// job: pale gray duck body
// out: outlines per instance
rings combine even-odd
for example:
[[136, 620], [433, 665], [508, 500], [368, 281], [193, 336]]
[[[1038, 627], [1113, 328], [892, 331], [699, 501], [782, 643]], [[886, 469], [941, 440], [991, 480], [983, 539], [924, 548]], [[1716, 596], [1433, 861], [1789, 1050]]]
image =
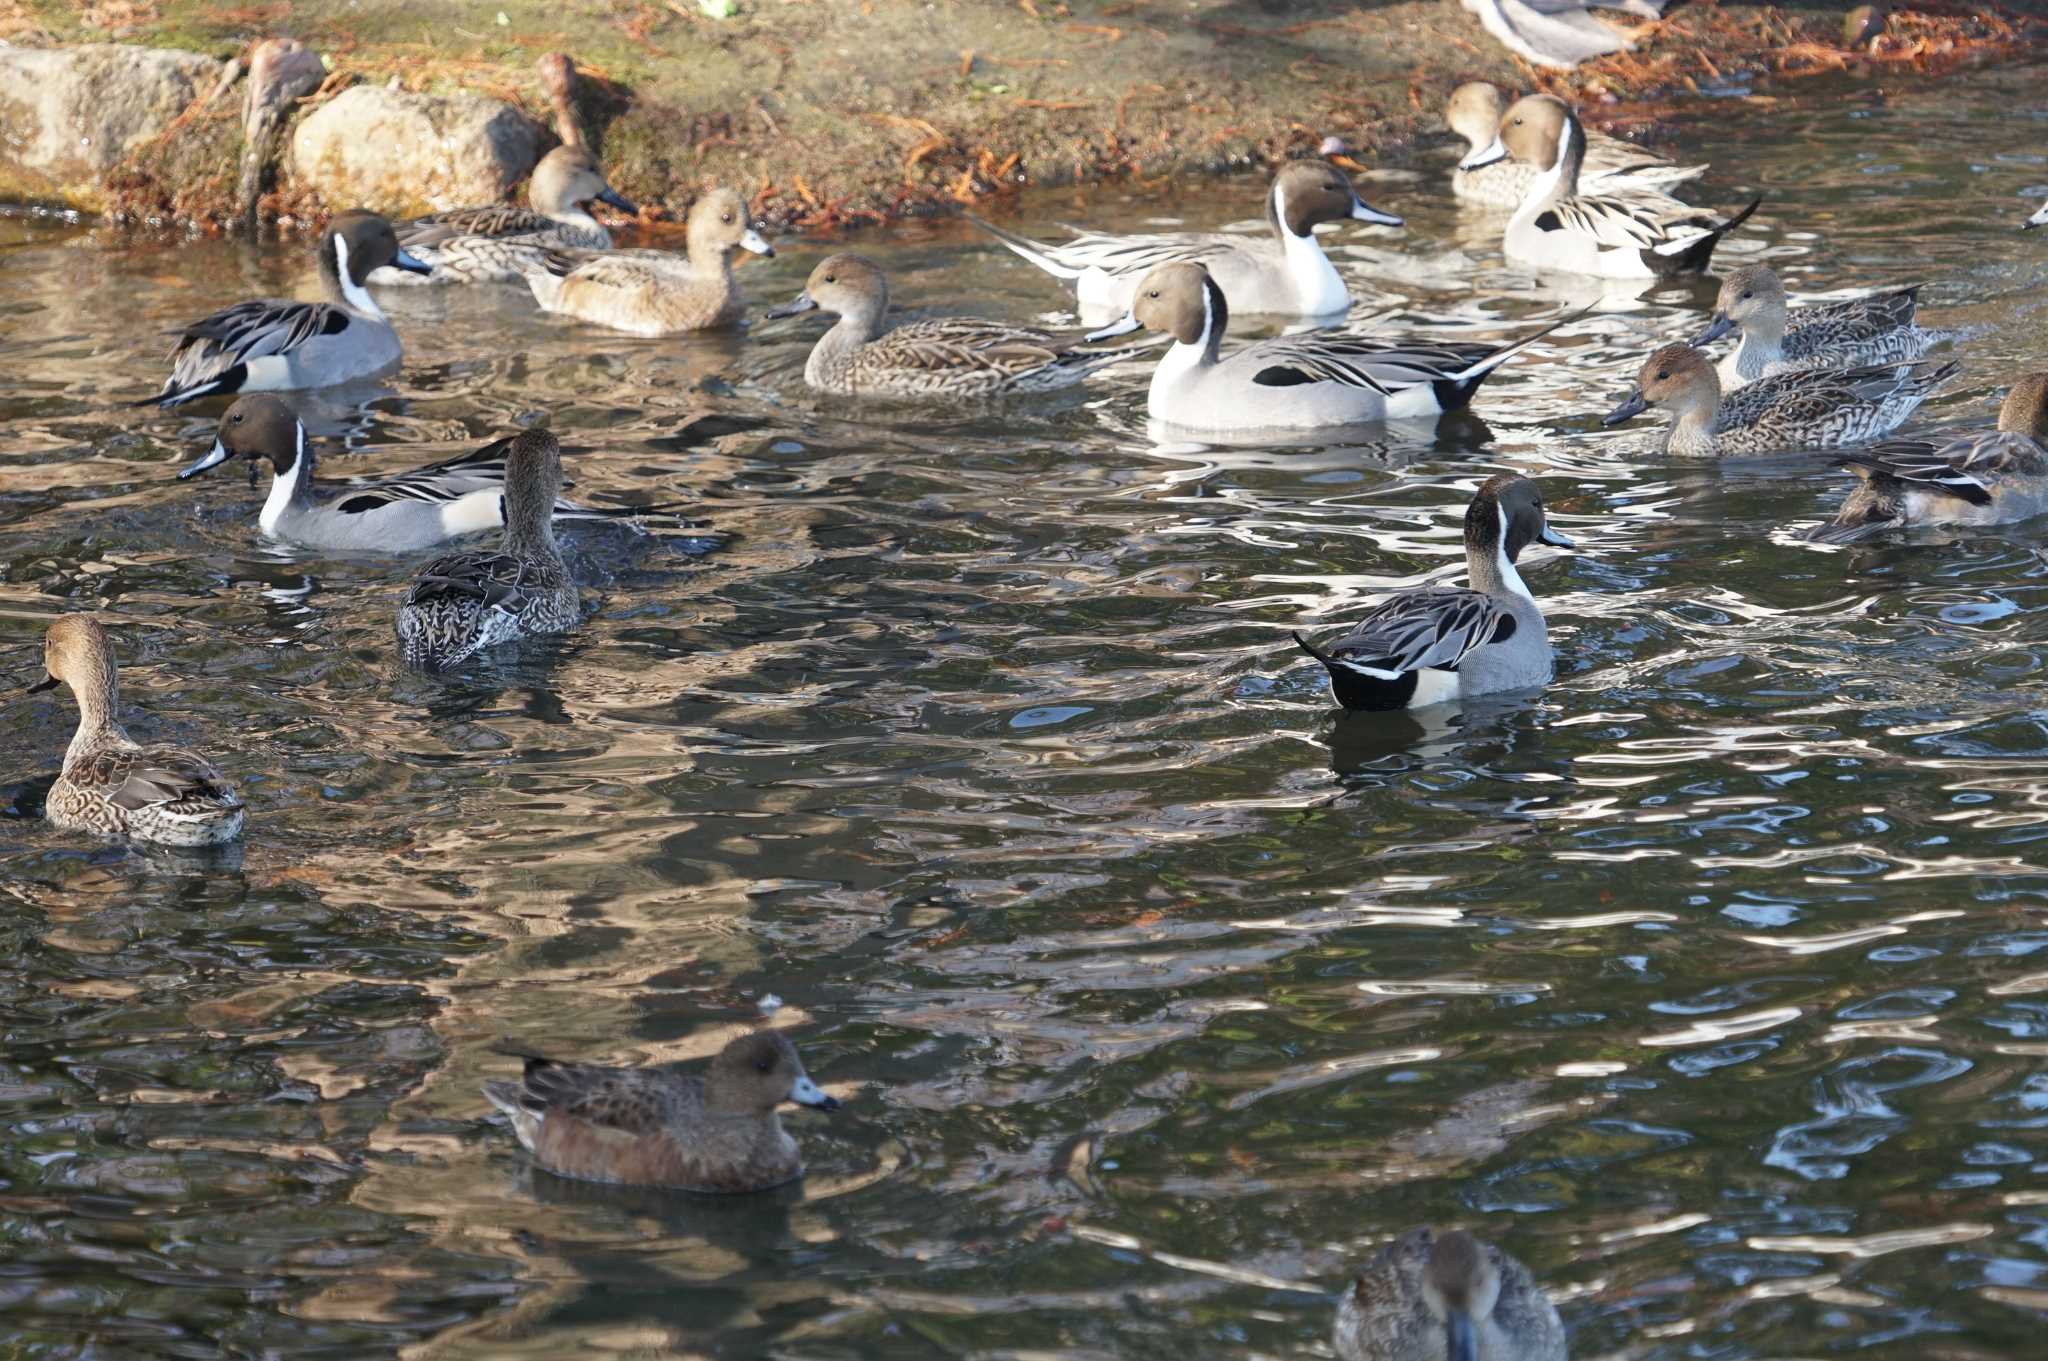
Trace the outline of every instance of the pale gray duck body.
[[1858, 479], [1833, 522], [1816, 530], [1813, 539], [1843, 543], [1887, 529], [1927, 526], [1978, 526], [2023, 521], [2048, 513], [2048, 373], [2035, 373], [2015, 384], [2002, 404], [1996, 430], [1976, 432], [1939, 442], [1924, 440], [1889, 440], [1836, 461]]
[[1422, 1226], [1405, 1232], [1358, 1271], [1340, 1297], [1332, 1342], [1339, 1361], [1567, 1361], [1566, 1335], [1557, 1311], [1526, 1268], [1513, 1257], [1461, 1231], [1442, 1232]]
[[136, 403], [168, 407], [204, 396], [325, 387], [377, 377], [397, 368], [401, 358], [400, 340], [363, 284], [373, 269], [394, 263], [401, 269], [424, 273], [431, 268], [402, 250], [389, 223], [375, 214], [357, 210], [337, 215], [321, 238], [318, 257], [325, 302], [262, 300], [238, 303], [182, 328], [172, 353], [173, 369], [160, 394]]
[[1128, 311], [1141, 278], [1162, 264], [1185, 261], [1203, 264], [1237, 312], [1311, 317], [1340, 316], [1351, 304], [1348, 290], [1315, 237], [1317, 225], [1352, 220], [1399, 227], [1403, 220], [1367, 205], [1344, 174], [1323, 160], [1296, 160], [1283, 166], [1268, 191], [1265, 210], [1272, 234], [1264, 238], [1224, 233], [1110, 234], [1076, 230], [1073, 240], [1056, 244], [1040, 242], [974, 219], [1004, 246], [1053, 277], [1075, 284], [1077, 301], [1087, 313]]
[[578, 591], [557, 548], [552, 531], [552, 510], [561, 486], [559, 444], [546, 430], [530, 429], [513, 438], [506, 454], [505, 533], [499, 550], [448, 554], [425, 565], [406, 594], [397, 613], [396, 628], [401, 662], [425, 670], [444, 670], [496, 645], [528, 636], [569, 632], [581, 621]]
[[433, 268], [426, 276], [388, 267], [375, 270], [367, 280], [374, 285], [451, 284], [520, 281], [528, 270], [541, 266], [544, 250], [608, 251], [613, 244], [609, 231], [590, 214], [586, 205], [596, 200], [635, 215], [639, 209], [610, 187], [596, 158], [584, 147], [564, 144], [550, 151], [536, 166], [528, 188], [528, 208], [502, 204], [450, 210], [404, 221], [395, 227], [402, 247]]
[[65, 754], [63, 770], [47, 796], [46, 815], [55, 826], [185, 848], [232, 842], [243, 831], [244, 805], [233, 785], [203, 755], [171, 744], [137, 744], [119, 724], [117, 670], [111, 642], [100, 622], [86, 615], [71, 615], [53, 622], [44, 644], [45, 679], [30, 688], [32, 693], [68, 683], [79, 706], [80, 722]]
[[1665, 408], [1673, 419], [1663, 446], [1668, 453], [1699, 456], [1740, 455], [1851, 447], [1878, 439], [1901, 425], [1938, 386], [1957, 371], [1958, 364], [1923, 362], [1841, 369], [1799, 369], [1762, 378], [1724, 396], [1713, 366], [1698, 349], [1679, 343], [1663, 347], [1648, 357], [1639, 373], [1637, 388], [1603, 419], [1606, 425], [1617, 425], [1653, 406]]
[[1918, 286], [1856, 299], [1790, 308], [1781, 282], [1768, 266], [1756, 265], [1734, 271], [1722, 282], [1711, 324], [1693, 343], [1702, 347], [1736, 329], [1741, 333], [1737, 347], [1716, 366], [1724, 393], [1758, 378], [1802, 368], [1836, 368], [1893, 363], [1918, 359], [1934, 338], [1915, 324]]
[[1467, 509], [1464, 530], [1470, 589], [1424, 588], [1399, 592], [1371, 610], [1349, 633], [1320, 649], [1295, 634], [1297, 644], [1325, 665], [1337, 701], [1348, 710], [1383, 711], [1417, 708], [1483, 694], [1534, 689], [1548, 682], [1553, 670], [1553, 655], [1543, 614], [1515, 567], [1521, 551], [1536, 541], [1569, 548], [1571, 541], [1549, 527], [1536, 483], [1505, 472], [1483, 482]]

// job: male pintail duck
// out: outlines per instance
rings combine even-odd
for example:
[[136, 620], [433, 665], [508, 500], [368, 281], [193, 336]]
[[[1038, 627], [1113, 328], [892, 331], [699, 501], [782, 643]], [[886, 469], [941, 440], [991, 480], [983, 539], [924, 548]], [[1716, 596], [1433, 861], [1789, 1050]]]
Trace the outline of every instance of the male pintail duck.
[[1230, 313], [1225, 295], [1201, 264], [1179, 263], [1156, 267], [1141, 282], [1130, 314], [1087, 337], [1092, 342], [1146, 328], [1167, 334], [1174, 342], [1155, 368], [1148, 392], [1148, 412], [1155, 420], [1183, 431], [1216, 433], [1323, 428], [1407, 418], [1429, 418], [1463, 405], [1492, 371], [1554, 326], [1506, 346], [1463, 342], [1429, 342], [1406, 345], [1325, 331], [1258, 340], [1223, 358], [1220, 352]]
[[1710, 326], [1692, 342], [1701, 348], [1734, 330], [1741, 331], [1737, 348], [1718, 363], [1717, 371], [1724, 393], [1770, 373], [1809, 367], [1845, 367], [1916, 360], [1925, 352], [1931, 337], [1915, 325], [1918, 286], [1846, 301], [1800, 307], [1789, 311], [1783, 284], [1766, 264], [1737, 269], [1723, 280]]
[[1814, 531], [1811, 537], [1823, 542], [1846, 542], [1888, 528], [1953, 525], [1974, 526], [2020, 521], [2048, 513], [2048, 372], [2032, 374], [2014, 385], [2001, 407], [1996, 430], [1974, 432], [1939, 443], [1929, 440], [1890, 440], [1835, 460], [1858, 478], [1833, 522]]
[[838, 253], [817, 264], [797, 298], [766, 313], [771, 320], [819, 309], [839, 319], [814, 345], [804, 369], [807, 383], [818, 390], [849, 395], [912, 398], [987, 398], [1052, 391], [1077, 384], [1091, 372], [1121, 357], [1119, 352], [1076, 349], [1039, 330], [973, 317], [927, 319], [892, 325], [888, 322], [889, 294], [885, 276], [874, 263], [858, 255]]
[[244, 806], [234, 787], [204, 756], [170, 744], [138, 745], [119, 725], [117, 668], [110, 638], [98, 620], [82, 614], [56, 619], [47, 632], [44, 649], [45, 679], [29, 688], [31, 694], [68, 683], [80, 710], [79, 724], [65, 755], [62, 773], [49, 792], [46, 808], [49, 821], [60, 827], [175, 846], [209, 846], [233, 841], [243, 830]]
[[1582, 191], [1581, 177], [1586, 145], [1585, 133], [1572, 107], [1551, 95], [1529, 95], [1508, 108], [1491, 145], [1460, 162], [1463, 169], [1474, 170], [1510, 156], [1538, 171], [1526, 197], [1506, 224], [1503, 249], [1510, 259], [1535, 267], [1617, 279], [1644, 279], [1704, 270], [1719, 240], [1747, 219], [1761, 202], [1760, 197], [1727, 220], [1654, 192]]
[[[1708, 165], [1679, 166], [1655, 152], [1605, 134], [1589, 131], [1580, 185], [1583, 191], [1596, 194], [1610, 188], [1630, 188], [1663, 192], [1703, 175]], [[1454, 89], [1443, 114], [1450, 130], [1467, 141], [1469, 158], [1489, 147], [1498, 135], [1506, 103], [1500, 88], [1487, 81], [1472, 81]], [[1541, 172], [1532, 164], [1503, 158], [1470, 170], [1460, 167], [1453, 171], [1453, 190], [1455, 197], [1488, 206], [1509, 209], [1519, 207]]]
[[372, 271], [385, 265], [423, 274], [432, 268], [402, 249], [389, 222], [374, 213], [355, 209], [335, 217], [321, 237], [318, 251], [319, 273], [328, 301], [315, 303], [271, 299], [241, 302], [183, 327], [172, 353], [173, 369], [160, 394], [133, 404], [170, 406], [210, 395], [325, 387], [379, 376], [397, 367], [402, 356], [399, 338], [363, 284]]
[[1554, 665], [1544, 616], [1515, 567], [1520, 552], [1533, 542], [1571, 548], [1572, 541], [1548, 525], [1538, 485], [1516, 474], [1502, 472], [1483, 482], [1466, 510], [1464, 533], [1470, 589], [1431, 587], [1401, 591], [1372, 609], [1349, 633], [1320, 649], [1295, 633], [1294, 642], [1326, 667], [1336, 699], [1345, 709], [1371, 711], [1411, 709], [1489, 693], [1533, 689], [1548, 681]]
[[1603, 419], [1609, 427], [1629, 420], [1651, 406], [1664, 407], [1673, 416], [1664, 451], [1681, 455], [1750, 455], [1793, 450], [1843, 448], [1876, 440], [1902, 424], [1932, 391], [1959, 369], [1957, 363], [1908, 363], [1841, 369], [1800, 369], [1760, 379], [1724, 396], [1713, 366], [1702, 352], [1683, 343], [1664, 346], [1650, 355], [1640, 369], [1637, 388]]
[[2022, 230], [2038, 227], [2048, 226], [2048, 202], [2044, 202], [2043, 206], [2028, 218], [2022, 225]]
[[732, 270], [732, 253], [739, 248], [770, 258], [775, 252], [754, 225], [745, 200], [733, 190], [721, 188], [706, 193], [694, 203], [687, 217], [687, 256], [653, 249], [604, 253], [548, 252], [540, 266], [528, 269], [525, 276], [541, 308], [626, 332], [652, 336], [727, 326], [739, 320], [745, 304]]
[[433, 267], [430, 275], [411, 274], [387, 267], [373, 272], [368, 281], [377, 285], [470, 283], [519, 280], [539, 262], [540, 249], [608, 251], [612, 245], [611, 233], [589, 213], [586, 205], [595, 200], [637, 216], [638, 207], [611, 188], [598, 161], [585, 146], [564, 144], [551, 150], [536, 166], [528, 187], [528, 208], [498, 205], [450, 210], [405, 221], [395, 227], [402, 248]]
[[1367, 205], [1341, 170], [1320, 159], [1288, 162], [1276, 175], [1266, 199], [1266, 214], [1273, 234], [1269, 239], [1221, 233], [1108, 234], [1077, 230], [1071, 241], [1048, 245], [973, 218], [1005, 247], [1054, 277], [1075, 283], [1078, 304], [1092, 313], [1128, 310], [1139, 281], [1154, 267], [1176, 260], [1205, 264], [1237, 312], [1319, 317], [1342, 314], [1350, 305], [1349, 292], [1314, 235], [1317, 224], [1353, 220], [1399, 227], [1404, 220]]
[[1332, 1344], [1340, 1361], [1567, 1361], [1566, 1337], [1558, 1313], [1526, 1268], [1513, 1257], [1461, 1230], [1439, 1231], [1419, 1226], [1404, 1233], [1359, 1270], [1340, 1297]]
[[[183, 481], [237, 457], [249, 459], [252, 484], [258, 462], [269, 460], [275, 475], [257, 522], [263, 534], [305, 548], [399, 553], [431, 547], [462, 535], [502, 527], [507, 450], [516, 437], [502, 438], [463, 456], [394, 475], [346, 479], [338, 485], [316, 484], [316, 458], [302, 423], [287, 402], [265, 393], [240, 397], [221, 417], [211, 449], [177, 474]], [[552, 511], [555, 519], [638, 522], [645, 515], [668, 516], [670, 506], [589, 508], [558, 498]]]
[[402, 663], [427, 670], [445, 670], [490, 647], [528, 635], [566, 633], [580, 622], [579, 594], [553, 538], [552, 513], [562, 485], [558, 440], [545, 429], [529, 429], [512, 438], [505, 454], [505, 533], [498, 551], [459, 552], [434, 559], [421, 570], [400, 605], [395, 625]]
[[801, 1153], [775, 1111], [785, 1100], [831, 1112], [839, 1107], [807, 1074], [791, 1041], [777, 1031], [754, 1031], [727, 1043], [703, 1076], [683, 1074], [670, 1067], [613, 1067], [561, 1062], [509, 1049], [526, 1063], [521, 1081], [487, 1081], [482, 1092], [508, 1118], [518, 1139], [544, 1169], [561, 1176], [603, 1183], [670, 1187], [705, 1192], [752, 1192], [790, 1182], [803, 1174]]

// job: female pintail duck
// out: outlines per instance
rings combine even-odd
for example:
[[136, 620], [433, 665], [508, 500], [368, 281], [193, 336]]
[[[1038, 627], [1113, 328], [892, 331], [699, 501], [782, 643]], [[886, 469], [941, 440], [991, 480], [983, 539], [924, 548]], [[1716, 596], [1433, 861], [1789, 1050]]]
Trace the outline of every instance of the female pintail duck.
[[67, 682], [80, 709], [80, 722], [65, 755], [63, 769], [47, 798], [47, 818], [59, 827], [184, 847], [218, 845], [237, 838], [244, 824], [244, 805], [234, 788], [204, 756], [170, 744], [139, 745], [119, 725], [117, 668], [112, 644], [100, 621], [82, 614], [56, 619], [47, 632], [44, 649], [45, 679], [30, 688], [32, 694]]
[[1320, 332], [1258, 340], [1223, 358], [1220, 352], [1230, 313], [1225, 295], [1201, 264], [1179, 263], [1157, 267], [1140, 283], [1132, 311], [1120, 321], [1087, 336], [1092, 342], [1146, 328], [1165, 333], [1174, 341], [1155, 369], [1148, 392], [1148, 412], [1155, 420], [1183, 431], [1216, 433], [1323, 428], [1407, 418], [1430, 418], [1463, 405], [1492, 371], [1554, 326], [1506, 346], [1442, 341], [1403, 346], [1363, 337]]
[[[1580, 185], [1588, 193], [1599, 193], [1614, 187], [1664, 192], [1703, 174], [1708, 165], [1679, 166], [1658, 153], [1604, 134], [1589, 131]], [[1502, 158], [1473, 169], [1458, 168], [1453, 171], [1453, 192], [1457, 198], [1487, 206], [1508, 209], [1519, 207], [1541, 172], [1532, 164]], [[1472, 81], [1454, 89], [1443, 114], [1450, 130], [1467, 141], [1469, 158], [1490, 146], [1498, 135], [1505, 108], [1503, 92], [1490, 82]]]
[[431, 275], [411, 274], [387, 267], [373, 272], [368, 281], [377, 285], [470, 283], [519, 280], [539, 262], [541, 248], [607, 251], [613, 246], [610, 232], [589, 213], [586, 204], [599, 201], [636, 216], [638, 207], [611, 188], [597, 159], [582, 145], [561, 145], [549, 152], [536, 166], [528, 186], [528, 208], [498, 205], [450, 210], [409, 220], [395, 227], [402, 248], [433, 267]]
[[[404, 552], [432, 547], [458, 536], [502, 527], [507, 451], [516, 436], [500, 439], [460, 457], [390, 476], [347, 479], [338, 485], [316, 484], [316, 459], [302, 422], [284, 400], [265, 393], [240, 397], [221, 418], [212, 448], [177, 474], [183, 481], [237, 457], [249, 459], [252, 484], [258, 463], [268, 459], [275, 474], [257, 521], [262, 532], [273, 539], [311, 549]], [[670, 506], [588, 508], [558, 497], [552, 512], [556, 519], [639, 523], [645, 515], [668, 516]]]
[[1747, 219], [1761, 202], [1761, 197], [1727, 220], [1654, 192], [1613, 190], [1582, 192], [1581, 177], [1586, 145], [1585, 133], [1572, 107], [1551, 95], [1529, 95], [1509, 107], [1490, 146], [1460, 162], [1463, 169], [1474, 170], [1508, 157], [1533, 167], [1538, 175], [1504, 229], [1504, 251], [1510, 259], [1535, 267], [1617, 279], [1646, 279], [1705, 269], [1719, 240]]
[[1767, 374], [1809, 367], [1843, 367], [1897, 362], [1919, 358], [1932, 338], [1915, 324], [1918, 286], [1851, 300], [1788, 309], [1785, 291], [1776, 274], [1765, 264], [1735, 270], [1722, 281], [1711, 323], [1692, 343], [1701, 348], [1734, 330], [1741, 331], [1737, 348], [1718, 363], [1717, 371], [1724, 393]]
[[1056, 244], [1042, 243], [973, 218], [1004, 246], [1047, 273], [1075, 284], [1078, 304], [1092, 313], [1128, 311], [1139, 281], [1153, 268], [1172, 261], [1193, 261], [1205, 265], [1238, 312], [1315, 317], [1341, 314], [1351, 305], [1347, 288], [1314, 236], [1317, 224], [1353, 220], [1398, 227], [1404, 220], [1367, 205], [1341, 170], [1320, 159], [1288, 162], [1276, 175], [1266, 199], [1266, 213], [1273, 235], [1268, 239], [1223, 233], [1105, 234], [1074, 229], [1074, 240]]
[[1833, 522], [1814, 531], [1811, 537], [1824, 542], [1846, 542], [1884, 529], [1923, 526], [1974, 526], [2020, 521], [2048, 513], [2048, 372], [2032, 374], [2014, 385], [2001, 407], [1996, 430], [1974, 432], [1939, 443], [1917, 440], [1887, 441], [1835, 461], [1858, 478]]
[[1567, 1361], [1566, 1337], [1558, 1313], [1526, 1268], [1513, 1257], [1459, 1229], [1442, 1232], [1419, 1226], [1404, 1233], [1359, 1270], [1340, 1297], [1332, 1344], [1340, 1361]]
[[512, 438], [505, 454], [505, 531], [499, 550], [453, 553], [433, 560], [422, 569], [400, 604], [395, 627], [403, 664], [438, 671], [456, 665], [482, 650], [527, 635], [564, 633], [581, 622], [578, 591], [555, 544], [551, 514], [562, 487], [558, 440], [544, 429], [529, 429]]
[[485, 1082], [483, 1094], [509, 1118], [516, 1137], [544, 1169], [561, 1176], [605, 1183], [670, 1187], [705, 1192], [752, 1192], [787, 1183], [803, 1174], [801, 1153], [775, 1111], [785, 1100], [831, 1112], [840, 1106], [810, 1079], [791, 1041], [776, 1031], [755, 1031], [727, 1043], [703, 1076], [683, 1074], [670, 1067], [613, 1067], [559, 1062], [513, 1049], [500, 1050], [526, 1060], [522, 1080]]
[[1516, 474], [1502, 472], [1483, 482], [1466, 510], [1464, 533], [1470, 589], [1423, 587], [1399, 592], [1374, 608], [1349, 633], [1320, 649], [1294, 633], [1294, 642], [1326, 667], [1336, 699], [1347, 710], [1384, 711], [1417, 708], [1489, 693], [1533, 689], [1548, 681], [1554, 665], [1544, 616], [1515, 567], [1520, 552], [1534, 542], [1569, 548], [1573, 542], [1549, 526], [1537, 484]]
[[687, 256], [659, 250], [637, 250], [595, 254], [584, 252], [547, 252], [541, 265], [528, 269], [525, 276], [541, 308], [626, 332], [650, 336], [722, 327], [740, 320], [744, 299], [731, 271], [733, 251], [740, 249], [771, 258], [775, 252], [754, 225], [745, 202], [736, 191], [713, 189], [695, 202], [687, 216]]
[[1678, 455], [1749, 455], [1792, 450], [1841, 448], [1872, 441], [1898, 427], [1940, 384], [1957, 371], [1958, 364], [1909, 363], [1841, 369], [1800, 369], [1760, 379], [1724, 396], [1713, 366], [1702, 352], [1683, 343], [1664, 346], [1650, 355], [1639, 371], [1637, 388], [1603, 419], [1609, 427], [1629, 420], [1651, 406], [1667, 408], [1673, 418], [1663, 449]]
[[363, 284], [373, 270], [388, 265], [423, 274], [432, 268], [401, 249], [390, 223], [374, 213], [354, 209], [335, 217], [321, 238], [318, 254], [320, 276], [328, 301], [317, 303], [261, 299], [237, 304], [183, 327], [172, 353], [173, 369], [160, 394], [133, 404], [170, 406], [209, 395], [324, 387], [379, 376], [399, 366], [401, 341]]
[[804, 371], [807, 383], [818, 390], [849, 395], [912, 398], [988, 398], [1065, 389], [1121, 356], [1117, 351], [1078, 350], [1039, 330], [973, 317], [927, 319], [892, 325], [888, 322], [889, 294], [885, 276], [877, 266], [859, 255], [837, 254], [817, 264], [797, 298], [766, 313], [771, 320], [819, 309], [839, 319], [813, 346]]

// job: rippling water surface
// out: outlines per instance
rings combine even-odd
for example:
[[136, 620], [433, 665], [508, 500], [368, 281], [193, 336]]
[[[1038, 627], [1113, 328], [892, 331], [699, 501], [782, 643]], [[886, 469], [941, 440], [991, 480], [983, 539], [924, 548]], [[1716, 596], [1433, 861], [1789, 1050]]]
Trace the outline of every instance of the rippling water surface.
[[[1470, 418], [1335, 447], [1202, 450], [1147, 438], [1139, 365], [1067, 398], [958, 413], [816, 400], [800, 383], [813, 320], [705, 339], [626, 339], [539, 314], [513, 289], [394, 297], [408, 364], [391, 386], [311, 410], [330, 475], [441, 458], [545, 413], [590, 500], [693, 500], [710, 543], [577, 533], [577, 570], [601, 608], [581, 634], [443, 684], [393, 667], [389, 617], [412, 563], [298, 553], [259, 543], [240, 476], [177, 484], [219, 405], [163, 417], [118, 406], [161, 380], [163, 327], [241, 297], [307, 287], [306, 246], [158, 243], [0, 220], [0, 643], [26, 683], [48, 618], [93, 609], [118, 626], [128, 713], [140, 734], [201, 742], [243, 783], [253, 811], [241, 855], [208, 862], [100, 845], [22, 815], [1, 825], [0, 1320], [10, 1357], [1251, 1357], [1326, 1356], [1329, 1297], [1351, 1264], [1413, 1221], [1457, 1221], [1498, 1239], [1544, 1277], [1582, 1356], [2008, 1358], [2037, 1349], [2048, 1300], [2048, 568], [2038, 526], [1827, 551], [1799, 540], [1843, 490], [1819, 459], [1680, 464], [1599, 423], [1647, 346], [1701, 325], [1708, 284], [1615, 296], [1486, 385]], [[1965, 372], [1917, 418], [1928, 430], [1986, 421], [2014, 373], [2048, 363], [2048, 241], [2013, 229], [2048, 189], [2048, 72], [2035, 68], [1899, 91], [1799, 89], [1682, 114], [1679, 144], [1716, 162], [1706, 201], [1770, 197], [1726, 257], [1771, 259], [1800, 293], [1927, 282], [1924, 316], [1964, 335]], [[501, 1035], [576, 1057], [677, 1060], [713, 1051], [769, 992], [842, 1114], [790, 1116], [813, 1166], [803, 1187], [737, 1201], [591, 1190], [534, 1173], [477, 1094]], [[1536, 475], [1579, 552], [1537, 559], [1561, 673], [1547, 693], [1437, 716], [1339, 718], [1287, 630], [1335, 628], [1383, 590], [1462, 571], [1457, 528], [1471, 488], [1500, 467]], [[1362, 319], [1503, 337], [1598, 300], [1502, 264], [1496, 231], [1449, 200], [1443, 147], [1366, 182], [1409, 229], [1339, 234]], [[958, 223], [860, 237], [908, 304], [1071, 323], [1061, 293]], [[1031, 198], [1022, 224], [1245, 221], [1262, 189], [1245, 180], [1167, 200], [1120, 194]], [[55, 693], [6, 702], [5, 777], [16, 813], [36, 809], [74, 720]], [[826, 243], [793, 242], [742, 273], [756, 312], [794, 292]]]

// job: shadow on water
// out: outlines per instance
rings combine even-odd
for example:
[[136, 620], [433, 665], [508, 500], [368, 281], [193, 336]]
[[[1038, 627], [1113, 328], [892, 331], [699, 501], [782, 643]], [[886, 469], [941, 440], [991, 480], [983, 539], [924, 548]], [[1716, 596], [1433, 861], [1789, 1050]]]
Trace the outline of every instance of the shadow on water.
[[[393, 301], [408, 367], [380, 390], [320, 402], [323, 476], [414, 467], [544, 416], [564, 438], [579, 500], [684, 502], [697, 526], [663, 537], [571, 525], [562, 536], [593, 613], [583, 630], [435, 679], [395, 665], [391, 611], [419, 561], [302, 554], [254, 538], [260, 487], [175, 482], [219, 414], [118, 408], [161, 381], [160, 329], [232, 298], [304, 287], [304, 251], [142, 241], [2, 219], [0, 451], [0, 647], [25, 659], [55, 614], [100, 611], [120, 640], [124, 722], [211, 753], [242, 785], [252, 816], [237, 858], [205, 862], [83, 842], [35, 817], [76, 715], [47, 697], [4, 705], [0, 1011], [0, 1323], [20, 1356], [558, 1357], [569, 1353], [1170, 1359], [1319, 1355], [1345, 1269], [1415, 1221], [1469, 1224], [1526, 1260], [1558, 1297], [1578, 1356], [1984, 1360], [2028, 1353], [2048, 1294], [2038, 1130], [2048, 1115], [2048, 719], [2048, 569], [2035, 526], [1829, 547], [1802, 537], [1837, 506], [1846, 478], [1817, 457], [1682, 465], [1659, 453], [1653, 424], [1600, 429], [1647, 348], [1698, 332], [1711, 285], [1592, 290], [1520, 271], [1446, 194], [1447, 146], [1375, 190], [1408, 230], [1332, 235], [1364, 324], [1501, 341], [1595, 306], [1491, 377], [1468, 414], [1330, 439], [1220, 447], [1151, 438], [1142, 358], [1058, 399], [941, 411], [818, 398], [799, 381], [814, 325], [656, 342], [537, 314], [518, 289], [445, 290]], [[1797, 297], [1925, 282], [1924, 315], [1963, 336], [1964, 371], [1915, 418], [1930, 434], [1985, 422], [2009, 379], [2041, 364], [2048, 242], [2010, 230], [2045, 180], [2038, 69], [1844, 99], [1791, 88], [1759, 119], [1703, 102], [1677, 132], [1716, 163], [1701, 201], [1768, 195], [1725, 263], [1769, 258]], [[479, 1097], [499, 1037], [606, 1062], [703, 1060], [768, 995], [840, 1114], [788, 1116], [811, 1167], [803, 1185], [734, 1201], [588, 1187], [536, 1173]], [[1392, 588], [1462, 580], [1464, 504], [1501, 467], [1533, 475], [1577, 549], [1528, 561], [1560, 658], [1550, 688], [1456, 711], [1343, 716], [1289, 630], [1325, 637]], [[962, 223], [858, 236], [919, 316], [954, 308], [1071, 328], [1072, 298]], [[1027, 226], [1255, 222], [1262, 187], [1227, 181], [1166, 203], [1134, 189], [1034, 203]], [[799, 244], [741, 270], [757, 309], [793, 293], [822, 249]]]

